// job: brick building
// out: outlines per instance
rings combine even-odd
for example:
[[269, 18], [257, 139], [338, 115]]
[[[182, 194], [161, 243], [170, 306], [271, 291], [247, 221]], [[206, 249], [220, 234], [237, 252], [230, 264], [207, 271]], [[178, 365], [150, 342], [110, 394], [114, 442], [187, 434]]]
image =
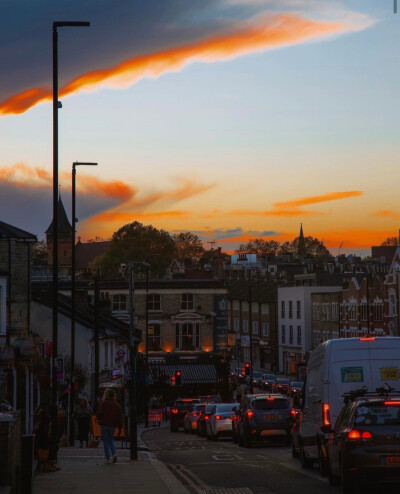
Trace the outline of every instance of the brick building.
[[312, 318], [312, 333], [313, 337], [312, 348], [314, 348], [320, 343], [329, 339], [338, 338], [340, 337], [340, 312], [341, 290], [333, 292], [323, 293], [316, 292], [311, 294]]

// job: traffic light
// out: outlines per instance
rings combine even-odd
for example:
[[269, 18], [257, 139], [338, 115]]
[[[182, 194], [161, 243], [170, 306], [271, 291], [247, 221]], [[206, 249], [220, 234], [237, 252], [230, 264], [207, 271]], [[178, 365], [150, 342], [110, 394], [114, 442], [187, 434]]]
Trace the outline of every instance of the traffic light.
[[246, 374], [246, 370], [244, 366], [242, 367], [241, 368], [241, 376], [245, 376]]
[[175, 370], [175, 385], [177, 386], [181, 386], [182, 384], [182, 371], [178, 369], [179, 370]]
[[172, 375], [170, 380], [171, 386], [176, 386], [176, 376], [174, 375]]
[[250, 364], [249, 362], [245, 362], [245, 375], [248, 376], [250, 375]]

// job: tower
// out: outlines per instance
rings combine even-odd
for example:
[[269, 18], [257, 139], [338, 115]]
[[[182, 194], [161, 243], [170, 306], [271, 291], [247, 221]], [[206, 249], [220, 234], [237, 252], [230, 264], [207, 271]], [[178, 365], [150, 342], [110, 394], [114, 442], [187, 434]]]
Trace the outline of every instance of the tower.
[[[59, 195], [58, 208], [59, 219], [58, 238], [58, 248], [59, 266], [71, 266], [72, 260], [72, 226], [69, 221], [60, 196]], [[48, 264], [53, 266], [53, 220], [46, 231], [46, 240], [48, 255]]]
[[298, 239], [298, 246], [297, 255], [300, 257], [304, 257], [306, 253], [305, 242], [302, 225], [302, 223], [301, 223], [299, 236]]

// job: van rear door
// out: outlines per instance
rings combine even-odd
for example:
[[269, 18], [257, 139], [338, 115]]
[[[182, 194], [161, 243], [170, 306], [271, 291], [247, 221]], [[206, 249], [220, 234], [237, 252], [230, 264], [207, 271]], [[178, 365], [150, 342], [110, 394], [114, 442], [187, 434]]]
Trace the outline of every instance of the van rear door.
[[371, 339], [368, 342], [370, 356], [371, 376], [371, 391], [375, 391], [375, 389], [381, 387], [386, 383], [397, 391], [400, 391], [400, 338], [392, 337], [383, 337], [379, 338]]
[[339, 343], [332, 347], [330, 355], [328, 398], [328, 402], [330, 405], [330, 416], [331, 424], [334, 425], [339, 414], [344, 405], [343, 394], [355, 390], [359, 389], [365, 386], [370, 390], [371, 386], [370, 356], [368, 344], [360, 345], [359, 341], [355, 339], [344, 340], [336, 343]]

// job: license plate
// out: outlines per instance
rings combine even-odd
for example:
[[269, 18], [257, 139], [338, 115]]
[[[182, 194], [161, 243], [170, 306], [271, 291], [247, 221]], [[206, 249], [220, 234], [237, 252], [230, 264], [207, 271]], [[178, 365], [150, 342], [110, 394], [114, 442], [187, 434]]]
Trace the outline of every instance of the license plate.
[[400, 466], [400, 456], [386, 456], [384, 457], [383, 458], [383, 462], [385, 465], [392, 466]]
[[264, 415], [264, 418], [268, 421], [278, 420], [282, 417], [281, 416], [280, 414], [271, 414], [267, 415]]

